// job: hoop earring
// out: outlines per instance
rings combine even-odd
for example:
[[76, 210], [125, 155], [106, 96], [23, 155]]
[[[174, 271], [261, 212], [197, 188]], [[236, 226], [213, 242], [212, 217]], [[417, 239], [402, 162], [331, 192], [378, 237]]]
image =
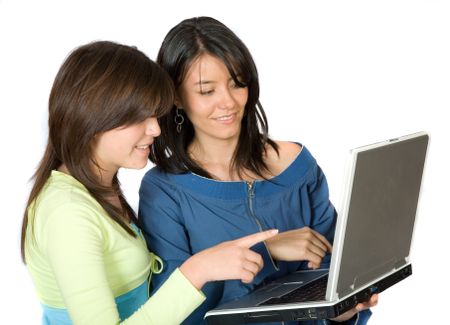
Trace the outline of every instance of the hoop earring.
[[184, 122], [184, 117], [181, 113], [181, 109], [177, 107], [176, 110], [176, 114], [174, 120], [176, 127], [177, 133], [180, 133], [182, 128], [182, 126]]

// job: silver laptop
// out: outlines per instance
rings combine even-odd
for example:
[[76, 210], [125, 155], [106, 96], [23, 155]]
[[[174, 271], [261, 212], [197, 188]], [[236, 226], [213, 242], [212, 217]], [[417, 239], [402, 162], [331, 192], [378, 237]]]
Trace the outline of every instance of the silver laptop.
[[358, 148], [351, 150], [350, 161], [346, 177], [341, 210], [338, 217], [330, 266], [330, 270], [303, 270], [288, 275], [261, 287], [249, 294], [236, 300], [226, 303], [206, 313], [205, 318], [209, 325], [220, 325], [333, 318], [352, 308], [359, 302], [367, 301], [373, 293], [378, 293], [397, 283], [412, 274], [411, 262], [409, 257], [419, 195], [429, 138], [425, 131]]

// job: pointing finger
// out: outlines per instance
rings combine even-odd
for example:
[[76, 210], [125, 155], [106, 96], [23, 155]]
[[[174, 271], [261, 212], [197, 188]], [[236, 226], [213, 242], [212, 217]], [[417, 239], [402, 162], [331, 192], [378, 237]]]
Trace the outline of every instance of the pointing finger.
[[242, 247], [249, 248], [260, 242], [268, 239], [274, 236], [278, 233], [278, 229], [271, 229], [273, 230], [263, 231], [265, 232], [260, 232], [240, 238], [234, 241], [238, 246]]

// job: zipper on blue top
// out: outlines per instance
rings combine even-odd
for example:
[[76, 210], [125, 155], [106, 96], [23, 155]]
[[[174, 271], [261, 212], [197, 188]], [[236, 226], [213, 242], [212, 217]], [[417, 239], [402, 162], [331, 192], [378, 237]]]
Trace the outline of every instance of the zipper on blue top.
[[246, 183], [247, 185], [248, 201], [249, 213], [257, 225], [260, 232], [264, 231], [261, 223], [257, 216], [255, 214], [253, 208], [253, 200], [255, 196], [254, 189], [254, 182], [247, 181]]
[[[261, 222], [254, 212], [253, 205], [253, 201], [255, 197], [254, 186], [254, 181], [252, 182], [246, 181], [247, 186], [248, 202], [248, 206], [250, 217], [254, 220], [257, 225], [260, 232], [264, 231], [264, 229]], [[277, 264], [272, 257], [265, 241], [263, 243], [266, 248], [269, 255], [274, 268], [275, 268], [278, 272], [279, 268]]]

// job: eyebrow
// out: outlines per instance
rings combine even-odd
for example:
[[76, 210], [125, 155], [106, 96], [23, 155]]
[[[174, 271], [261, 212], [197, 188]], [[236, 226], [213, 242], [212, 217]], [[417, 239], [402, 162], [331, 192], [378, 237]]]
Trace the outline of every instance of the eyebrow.
[[[202, 80], [195, 82], [194, 85], [202, 85], [207, 84], [218, 83], [215, 81], [205, 80]], [[233, 81], [234, 81], [232, 77], [231, 76], [228, 80], [228, 82]]]
[[215, 83], [214, 81], [205, 80], [201, 80], [196, 82], [195, 81], [194, 85], [201, 85]]

